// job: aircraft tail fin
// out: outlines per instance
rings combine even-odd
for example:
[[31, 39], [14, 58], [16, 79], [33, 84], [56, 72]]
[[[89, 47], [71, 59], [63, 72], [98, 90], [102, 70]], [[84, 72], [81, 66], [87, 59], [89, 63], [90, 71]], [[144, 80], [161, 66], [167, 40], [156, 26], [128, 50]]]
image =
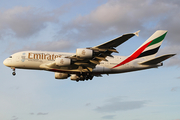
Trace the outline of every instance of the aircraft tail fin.
[[145, 65], [155, 65], [162, 62], [163, 61], [177, 54], [165, 54], [167, 55], [163, 55], [149, 60], [141, 62], [138, 64]]
[[167, 33], [167, 30], [157, 30], [156, 32], [143, 43], [131, 56], [133, 56], [137, 58], [142, 58], [142, 57], [146, 59], [156, 58], [155, 57], [165, 37]]
[[[145, 60], [149, 60], [154, 59], [160, 47], [160, 46], [162, 43], [167, 33], [167, 30], [157, 30], [154, 34], [145, 41], [141, 46], [126, 59], [117, 65], [112, 68], [115, 68], [122, 65], [127, 63], [135, 59], [140, 58], [144, 58]], [[154, 61], [158, 62], [156, 61], [160, 59], [157, 59], [155, 60]], [[162, 61], [164, 60], [161, 60], [163, 57], [159, 60]]]

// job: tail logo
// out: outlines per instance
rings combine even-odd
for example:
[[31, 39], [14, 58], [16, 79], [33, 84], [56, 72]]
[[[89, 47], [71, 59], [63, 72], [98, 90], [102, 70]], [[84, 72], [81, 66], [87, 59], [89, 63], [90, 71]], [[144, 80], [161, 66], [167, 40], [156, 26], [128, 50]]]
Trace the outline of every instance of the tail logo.
[[[162, 35], [154, 39], [149, 41], [149, 40], [146, 42], [137, 50], [131, 55], [126, 59], [120, 63], [113, 67], [112, 68], [112, 69], [118, 67], [127, 63], [137, 58], [143, 57], [156, 54], [158, 50], [159, 49], [161, 44], [167, 33], [167, 32]], [[151, 46], [153, 47], [150, 47]]]
[[144, 52], [144, 49], [153, 41], [151, 41], [147, 43], [146, 44], [136, 51], [129, 57], [117, 65], [112, 68], [114, 68], [118, 67], [131, 61], [137, 58], [142, 52], [143, 50]]

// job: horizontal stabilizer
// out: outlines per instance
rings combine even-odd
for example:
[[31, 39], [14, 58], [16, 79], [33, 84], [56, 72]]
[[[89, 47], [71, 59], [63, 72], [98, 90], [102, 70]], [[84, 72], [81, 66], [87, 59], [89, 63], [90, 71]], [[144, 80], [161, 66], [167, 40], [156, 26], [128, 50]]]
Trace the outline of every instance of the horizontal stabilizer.
[[141, 62], [138, 64], [145, 65], [155, 65], [173, 56], [177, 54], [165, 54], [167, 55], [163, 55], [149, 60]]

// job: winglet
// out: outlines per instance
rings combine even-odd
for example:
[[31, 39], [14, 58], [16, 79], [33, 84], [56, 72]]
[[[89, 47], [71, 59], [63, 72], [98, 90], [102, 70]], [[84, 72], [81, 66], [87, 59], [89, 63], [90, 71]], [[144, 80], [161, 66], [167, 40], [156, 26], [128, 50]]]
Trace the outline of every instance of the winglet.
[[139, 34], [140, 30], [134, 33], [134, 34], [139, 37]]

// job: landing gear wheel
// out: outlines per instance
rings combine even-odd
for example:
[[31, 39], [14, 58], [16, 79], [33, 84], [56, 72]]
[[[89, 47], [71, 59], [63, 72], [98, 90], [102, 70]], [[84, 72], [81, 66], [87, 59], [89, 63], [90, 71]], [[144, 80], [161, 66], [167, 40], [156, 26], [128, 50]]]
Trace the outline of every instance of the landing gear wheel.
[[16, 75], [15, 68], [12, 68], [13, 72], [12, 75], [15, 76]]
[[14, 72], [11, 74], [14, 76], [17, 74]]

